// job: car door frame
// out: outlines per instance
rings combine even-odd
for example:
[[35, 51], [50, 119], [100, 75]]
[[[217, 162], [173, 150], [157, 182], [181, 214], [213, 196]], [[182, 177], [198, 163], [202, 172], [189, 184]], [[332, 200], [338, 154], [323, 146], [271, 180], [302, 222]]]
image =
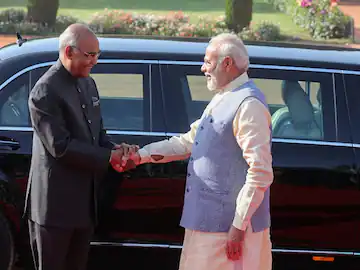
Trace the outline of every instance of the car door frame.
[[[337, 75], [338, 84], [342, 84], [346, 98], [347, 106], [349, 117], [351, 136], [353, 147], [355, 163], [354, 166], [354, 171], [356, 175], [355, 181], [357, 182], [358, 188], [360, 191], [360, 128], [358, 123], [358, 119], [360, 114], [360, 107], [358, 103], [360, 96], [360, 92], [355, 90], [358, 90], [360, 83], [360, 75], [359, 67], [353, 67], [353, 70], [342, 70], [342, 72]], [[359, 233], [356, 233], [355, 240], [358, 244], [354, 253], [354, 255], [358, 257], [360, 262], [360, 238]], [[360, 215], [355, 222], [355, 230], [358, 232], [360, 224]], [[358, 206], [360, 206], [360, 196], [357, 202]]]
[[[144, 115], [148, 117], [148, 124], [143, 131], [123, 130], [114, 130], [108, 129], [107, 133], [111, 138], [120, 137], [124, 139], [120, 141], [126, 141], [127, 138], [136, 137], [140, 146], [151, 142], [157, 140], [165, 139], [165, 128], [161, 97], [161, 83], [159, 77], [159, 66], [157, 60], [126, 59], [122, 59], [120, 54], [115, 56], [120, 58], [120, 59], [115, 58], [99, 59], [98, 62], [98, 70], [101, 70], [101, 64], [132, 64], [147, 65], [148, 67], [148, 71], [149, 91], [146, 91], [146, 99], [148, 103], [144, 111]], [[18, 71], [2, 83], [1, 88], [5, 87], [13, 81], [24, 74], [45, 67], [50, 67], [57, 62], [55, 61], [51, 60], [42, 62], [42, 63], [30, 64], [26, 67]], [[18, 135], [25, 136], [27, 133], [31, 138], [33, 130], [32, 127], [0, 127], [0, 131], [10, 134], [16, 133]], [[90, 245], [102, 245], [104, 241], [109, 239], [101, 238], [107, 233], [101, 233], [99, 239], [96, 234]], [[32, 140], [31, 139], [26, 147], [26, 153], [31, 157], [31, 144]], [[131, 175], [135, 173], [133, 171], [126, 174], [125, 178], [131, 179]], [[25, 154], [21, 148], [15, 151], [19, 154]], [[111, 243], [115, 246], [124, 245], [115, 241]], [[149, 168], [146, 169], [146, 173], [151, 171], [151, 164]], [[23, 188], [26, 188], [26, 179], [23, 183]], [[33, 81], [29, 79], [29, 83], [33, 85]], [[157, 88], [157, 91], [153, 91], [152, 88]], [[109, 205], [110, 208], [113, 205]], [[20, 212], [23, 209], [19, 209]]]

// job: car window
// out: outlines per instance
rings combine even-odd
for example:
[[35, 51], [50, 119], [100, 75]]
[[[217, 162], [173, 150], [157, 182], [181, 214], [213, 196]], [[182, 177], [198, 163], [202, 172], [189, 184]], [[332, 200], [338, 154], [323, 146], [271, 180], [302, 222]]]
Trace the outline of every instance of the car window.
[[[287, 139], [324, 140], [335, 140], [333, 90], [332, 79], [330, 74], [317, 74], [310, 72], [303, 72], [272, 70], [257, 69], [259, 70], [249, 70], [250, 77], [266, 96], [272, 118], [273, 137]], [[200, 66], [191, 66], [169, 65], [167, 67], [169, 76], [165, 80], [169, 88], [173, 90], [179, 87], [182, 94], [182, 99], [176, 97], [177, 103], [182, 104], [184, 109], [182, 113], [187, 119], [187, 129], [180, 132], [186, 132], [190, 124], [200, 117], [203, 111], [215, 93], [208, 90], [206, 86], [206, 79], [200, 71]], [[168, 96], [167, 102], [172, 97]], [[172, 132], [179, 132], [177, 129]], [[325, 95], [325, 102], [323, 97]]]
[[143, 74], [94, 74], [92, 75], [97, 85], [101, 101], [101, 106], [104, 125], [106, 129], [124, 130], [135, 131], [143, 131]]
[[28, 106], [28, 98], [30, 87], [29, 86], [30, 78], [30, 72], [29, 72], [22, 75], [15, 79], [3, 88], [0, 93], [0, 126], [21, 127], [30, 127], [30, 120]]
[[98, 64], [93, 70], [91, 76], [95, 81], [99, 92], [102, 116], [105, 129], [110, 130], [137, 131], [143, 131], [148, 129], [149, 118], [148, 109], [148, 104], [144, 103], [146, 93], [149, 91], [149, 86], [148, 69], [146, 65], [122, 64]]
[[265, 94], [271, 115], [273, 134], [273, 138], [290, 139], [337, 141], [336, 135], [334, 97], [335, 93], [332, 74], [312, 71], [294, 71], [263, 68], [265, 69], [249, 69], [249, 75], [255, 83]]
[[23, 74], [16, 78], [3, 88], [0, 93], [0, 126], [19, 127], [31, 127], [31, 123], [28, 105], [28, 97], [31, 90], [42, 75], [47, 71], [50, 66], [45, 67], [37, 68]]
[[354, 143], [359, 144], [360, 142], [360, 127], [359, 123], [360, 109], [359, 103], [360, 97], [360, 74], [350, 74], [348, 75], [343, 75], [343, 79], [345, 83], [347, 103], [347, 108], [349, 112], [353, 141]]
[[324, 138], [323, 113], [321, 103], [321, 90], [320, 83], [318, 82], [291, 80], [267, 79], [252, 79], [255, 83], [262, 91], [266, 97], [272, 120], [273, 138], [279, 138], [302, 139], [310, 139], [323, 140]]
[[[149, 93], [149, 89], [148, 66], [144, 65], [120, 64], [99, 64], [94, 67], [91, 75], [96, 82], [101, 100], [101, 110], [105, 129], [115, 130], [138, 131], [148, 130], [149, 122], [149, 104], [144, 104], [144, 93]], [[0, 126], [6, 126], [27, 127], [31, 127], [28, 105], [28, 97], [29, 93], [36, 82], [46, 71], [50, 67], [44, 67], [33, 70], [22, 75], [11, 82], [0, 91]]]

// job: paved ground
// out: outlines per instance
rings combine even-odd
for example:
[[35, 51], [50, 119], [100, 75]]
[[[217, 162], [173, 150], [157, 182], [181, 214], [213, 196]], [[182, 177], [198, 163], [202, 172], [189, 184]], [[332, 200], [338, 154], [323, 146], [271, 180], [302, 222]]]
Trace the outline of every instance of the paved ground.
[[16, 41], [16, 37], [0, 35], [0, 48], [8, 44]]

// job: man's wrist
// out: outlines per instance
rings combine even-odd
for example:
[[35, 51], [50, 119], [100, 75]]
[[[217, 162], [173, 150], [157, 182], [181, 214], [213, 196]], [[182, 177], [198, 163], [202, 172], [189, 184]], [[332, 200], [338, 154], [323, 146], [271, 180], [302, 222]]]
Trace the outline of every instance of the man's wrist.
[[139, 158], [140, 156], [139, 164], [150, 163], [151, 163], [151, 157], [147, 150], [146, 150], [143, 148], [142, 148], [138, 150]]
[[245, 231], [247, 227], [248, 223], [248, 222], [244, 220], [236, 213], [235, 214], [232, 225], [236, 228], [240, 230]]

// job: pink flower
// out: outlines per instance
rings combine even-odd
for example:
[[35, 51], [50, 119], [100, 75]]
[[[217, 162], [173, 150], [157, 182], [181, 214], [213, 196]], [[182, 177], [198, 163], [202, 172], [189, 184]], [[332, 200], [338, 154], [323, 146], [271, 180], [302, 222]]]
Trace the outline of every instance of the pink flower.
[[307, 7], [311, 6], [312, 2], [312, 0], [302, 0], [301, 3], [302, 8], [303, 7]]

